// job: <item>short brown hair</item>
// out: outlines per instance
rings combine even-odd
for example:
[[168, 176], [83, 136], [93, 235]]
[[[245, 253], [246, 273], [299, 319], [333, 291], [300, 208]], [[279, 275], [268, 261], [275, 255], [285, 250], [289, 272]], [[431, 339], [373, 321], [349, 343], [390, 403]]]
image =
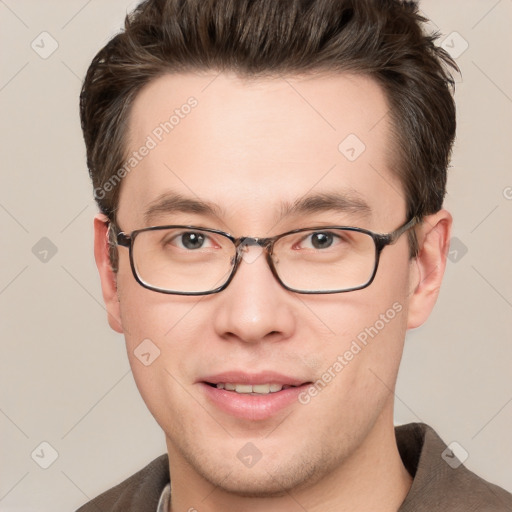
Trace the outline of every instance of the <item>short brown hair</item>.
[[254, 77], [347, 71], [371, 76], [383, 89], [389, 101], [395, 146], [393, 168], [405, 191], [408, 216], [425, 216], [441, 209], [445, 193], [447, 170], [456, 129], [455, 108], [452, 93], [454, 82], [449, 69], [459, 70], [449, 55], [435, 44], [438, 34], [426, 34], [421, 26], [427, 19], [421, 16], [416, 2], [395, 0], [145, 0], [126, 18], [124, 31], [116, 35], [94, 58], [87, 72], [80, 98], [81, 121], [87, 150], [87, 163], [95, 191], [95, 196], [101, 211], [115, 223], [120, 186], [104, 186], [122, 166], [126, 159], [125, 139], [130, 108], [138, 92], [150, 81], [166, 73], [202, 70], [235, 71], [239, 76]]

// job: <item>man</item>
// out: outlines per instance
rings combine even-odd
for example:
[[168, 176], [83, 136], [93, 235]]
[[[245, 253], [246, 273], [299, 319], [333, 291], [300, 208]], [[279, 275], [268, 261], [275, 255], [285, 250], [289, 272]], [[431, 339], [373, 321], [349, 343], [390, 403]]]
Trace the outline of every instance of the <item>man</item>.
[[99, 52], [88, 71], [81, 97], [81, 114], [90, 172], [101, 213], [95, 219], [95, 254], [110, 326], [125, 337], [132, 371], [144, 401], [166, 435], [167, 454], [83, 507], [79, 511], [354, 511], [512, 510], [512, 496], [457, 464], [449, 465], [442, 456], [447, 448], [434, 431], [422, 423], [393, 427], [393, 394], [406, 331], [424, 323], [435, 304], [443, 276], [452, 218], [442, 207], [448, 163], [455, 132], [455, 113], [448, 67], [456, 65], [421, 29], [422, 20], [413, 2], [357, 0], [278, 1], [274, 0], [147, 0], [127, 17], [126, 28]]

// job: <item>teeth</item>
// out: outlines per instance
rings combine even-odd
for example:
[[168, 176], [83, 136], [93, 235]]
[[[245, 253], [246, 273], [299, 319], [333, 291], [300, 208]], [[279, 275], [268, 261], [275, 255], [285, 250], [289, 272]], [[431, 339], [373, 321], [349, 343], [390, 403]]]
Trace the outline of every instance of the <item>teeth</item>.
[[251, 391], [256, 393], [267, 394], [270, 392], [270, 384], [262, 384], [258, 385], [253, 385], [248, 387], [253, 389]]
[[235, 391], [238, 393], [252, 393], [253, 391], [253, 387], [252, 385], [242, 384], [236, 384], [235, 387]]
[[230, 391], [234, 391], [238, 393], [251, 394], [267, 394], [276, 392], [292, 387], [288, 385], [272, 384], [264, 384], [252, 385], [248, 384], [226, 383], [217, 383], [216, 386], [219, 389], [224, 389]]

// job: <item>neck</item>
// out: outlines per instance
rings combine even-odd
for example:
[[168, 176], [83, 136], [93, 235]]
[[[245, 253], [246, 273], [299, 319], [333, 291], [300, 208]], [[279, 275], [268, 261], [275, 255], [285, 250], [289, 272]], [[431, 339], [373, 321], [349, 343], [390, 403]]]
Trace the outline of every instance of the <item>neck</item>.
[[391, 415], [383, 413], [360, 446], [334, 470], [313, 484], [284, 492], [281, 496], [263, 497], [243, 497], [228, 492], [220, 486], [214, 486], [195, 471], [173, 447], [167, 439], [169, 455], [171, 480], [171, 503], [170, 512], [192, 511], [209, 512], [222, 512], [226, 510], [235, 510], [243, 512], [285, 511], [332, 512], [345, 512], [359, 510], [371, 510], [377, 512], [396, 512], [404, 500], [412, 484], [412, 478], [403, 465], [397, 448], [391, 410]]

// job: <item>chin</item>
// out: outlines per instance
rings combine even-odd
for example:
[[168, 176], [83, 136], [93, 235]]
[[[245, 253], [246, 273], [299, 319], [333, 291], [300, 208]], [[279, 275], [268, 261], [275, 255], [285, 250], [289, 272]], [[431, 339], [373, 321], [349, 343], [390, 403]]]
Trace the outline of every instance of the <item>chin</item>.
[[242, 482], [236, 483], [232, 482], [228, 482], [227, 485], [223, 484], [219, 484], [219, 487], [229, 494], [245, 498], [274, 498], [286, 496], [289, 493], [275, 482], [268, 480], [266, 481], [254, 482]]
[[261, 459], [253, 468], [241, 468], [237, 466], [225, 469], [222, 473], [209, 471], [202, 468], [202, 476], [212, 484], [226, 492], [240, 497], [255, 498], [272, 498], [288, 496], [291, 491], [307, 488], [322, 478], [322, 465], [316, 464], [312, 461], [298, 460], [291, 461], [287, 464], [281, 464], [276, 467], [266, 467]]

